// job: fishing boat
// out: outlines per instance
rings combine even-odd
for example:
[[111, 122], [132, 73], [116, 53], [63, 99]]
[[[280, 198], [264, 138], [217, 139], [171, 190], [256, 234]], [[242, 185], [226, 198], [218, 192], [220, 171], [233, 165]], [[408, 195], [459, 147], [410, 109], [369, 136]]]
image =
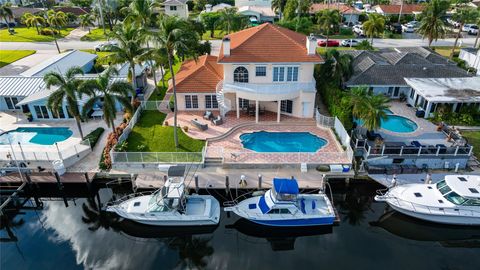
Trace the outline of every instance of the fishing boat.
[[173, 166], [168, 169], [168, 177], [164, 186], [160, 189], [152, 193], [138, 193], [132, 194], [108, 205], [106, 211], [113, 212], [124, 218], [143, 224], [149, 225], [166, 226], [197, 226], [218, 225], [220, 218], [220, 204], [213, 196], [207, 195], [187, 195], [185, 191], [185, 184], [184, 182], [185, 166]]
[[335, 211], [329, 199], [324, 193], [316, 194], [300, 194], [298, 184], [295, 179], [285, 179], [275, 178], [273, 181], [273, 188], [267, 191], [264, 195], [249, 198], [240, 202], [224, 208], [225, 211], [230, 211], [241, 217], [258, 224], [269, 226], [286, 227], [300, 227], [309, 226], [332, 225], [335, 219]]
[[385, 202], [395, 210], [409, 216], [428, 221], [437, 223], [459, 225], [480, 225], [480, 175], [446, 175], [444, 179], [434, 184], [409, 184], [394, 186], [386, 191], [378, 191], [379, 195], [375, 196], [375, 200]]

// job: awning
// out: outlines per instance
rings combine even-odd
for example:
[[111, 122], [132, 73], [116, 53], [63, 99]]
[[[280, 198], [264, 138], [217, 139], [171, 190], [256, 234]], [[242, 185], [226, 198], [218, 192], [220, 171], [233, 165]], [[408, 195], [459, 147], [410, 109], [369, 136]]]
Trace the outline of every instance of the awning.
[[274, 178], [273, 181], [274, 188], [276, 193], [283, 194], [297, 194], [299, 193], [299, 189], [297, 181], [294, 179], [286, 179]]
[[50, 90], [46, 89], [36, 92], [28, 96], [19, 102], [18, 101], [17, 106], [26, 105], [30, 103], [42, 100], [47, 98], [58, 88], [51, 87], [51, 89]]

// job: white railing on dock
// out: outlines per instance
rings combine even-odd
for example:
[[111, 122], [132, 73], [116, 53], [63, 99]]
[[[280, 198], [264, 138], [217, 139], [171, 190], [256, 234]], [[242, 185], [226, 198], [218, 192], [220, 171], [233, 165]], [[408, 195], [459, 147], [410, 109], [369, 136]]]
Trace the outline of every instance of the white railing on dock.
[[125, 163], [129, 164], [140, 163], [144, 164], [149, 163], [164, 163], [168, 164], [191, 163], [196, 163], [201, 164], [204, 160], [204, 150], [201, 152], [117, 152], [113, 151], [111, 152], [112, 162], [116, 164]]
[[328, 165], [333, 164], [351, 164], [353, 153], [349, 153], [348, 151], [342, 152], [314, 152], [316, 153], [304, 152], [291, 153], [283, 152], [264, 152], [240, 151], [236, 152], [232, 151], [225, 151], [223, 154], [224, 163], [264, 164], [299, 164], [303, 163], [314, 164], [324, 164]]

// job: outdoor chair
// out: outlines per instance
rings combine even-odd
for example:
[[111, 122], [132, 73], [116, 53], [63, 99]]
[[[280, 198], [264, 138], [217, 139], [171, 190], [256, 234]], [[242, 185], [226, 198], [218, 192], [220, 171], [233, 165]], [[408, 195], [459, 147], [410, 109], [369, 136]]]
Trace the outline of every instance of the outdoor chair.
[[214, 118], [213, 113], [210, 111], [206, 111], [203, 116], [204, 119], [206, 120], [210, 120]]
[[212, 123], [217, 126], [221, 125], [223, 124], [223, 120], [221, 116], [219, 114], [218, 116], [212, 119]]
[[196, 127], [202, 131], [204, 131], [208, 129], [208, 124], [204, 124], [200, 122], [196, 119], [192, 120], [191, 119], [191, 123]]

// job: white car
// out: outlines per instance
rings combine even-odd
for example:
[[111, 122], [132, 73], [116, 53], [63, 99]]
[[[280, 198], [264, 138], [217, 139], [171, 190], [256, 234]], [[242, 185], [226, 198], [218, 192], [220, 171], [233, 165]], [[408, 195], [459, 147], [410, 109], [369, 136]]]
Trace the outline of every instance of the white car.
[[346, 47], [356, 47], [360, 42], [359, 40], [353, 39], [345, 39], [347, 40], [342, 40], [341, 45], [341, 46]]
[[353, 28], [353, 32], [359, 36], [364, 36], [363, 25], [355, 25]]
[[407, 26], [411, 26], [416, 29], [417, 28], [419, 27], [420, 23], [421, 22], [415, 21], [411, 21], [407, 23]]
[[460, 23], [456, 21], [452, 20], [454, 19], [449, 18], [448, 17], [447, 22], [453, 26], [455, 28], [456, 28], [460, 27]]
[[477, 35], [479, 31], [479, 27], [476, 25], [472, 26], [471, 26], [468, 32], [469, 35]]
[[102, 51], [109, 51], [111, 46], [118, 46], [118, 42], [114, 41], [107, 41], [107, 42], [100, 44], [99, 44], [94, 47], [95, 51], [99, 52]]
[[474, 34], [478, 33], [478, 26], [474, 24], [466, 24], [462, 27], [462, 31], [465, 32], [467, 32], [469, 34]]
[[407, 24], [406, 25], [402, 25], [402, 31], [405, 33], [413, 33], [415, 30], [413, 25]]

